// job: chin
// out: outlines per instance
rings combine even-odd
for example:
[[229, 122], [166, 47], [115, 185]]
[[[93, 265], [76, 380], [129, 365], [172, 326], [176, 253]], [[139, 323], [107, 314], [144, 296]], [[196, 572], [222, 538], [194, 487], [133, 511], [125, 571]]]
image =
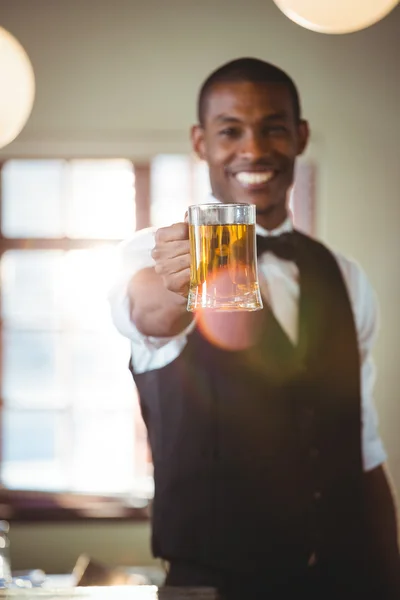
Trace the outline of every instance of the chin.
[[270, 199], [261, 200], [258, 196], [254, 196], [246, 201], [252, 204], [255, 204], [257, 214], [268, 214], [274, 211], [279, 207], [279, 203], [271, 201]]
[[280, 201], [276, 199], [276, 195], [270, 192], [272, 191], [265, 186], [264, 185], [264, 189], [242, 189], [240, 194], [235, 195], [240, 196], [244, 199], [243, 201], [250, 203], [255, 204], [261, 208], [268, 208], [269, 206], [277, 204]]
[[277, 206], [272, 204], [264, 205], [259, 205], [258, 203], [254, 202], [256, 206], [256, 213], [260, 215], [266, 214], [264, 215], [270, 214], [276, 210]]

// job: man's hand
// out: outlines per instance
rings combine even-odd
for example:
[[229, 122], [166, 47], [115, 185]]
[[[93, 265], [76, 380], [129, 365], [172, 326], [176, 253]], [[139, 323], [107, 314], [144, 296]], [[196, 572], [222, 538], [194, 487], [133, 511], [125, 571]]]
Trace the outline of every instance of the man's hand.
[[190, 276], [190, 252], [189, 231], [187, 223], [177, 223], [170, 226], [158, 229], [155, 235], [155, 246], [152, 252], [152, 256], [155, 261], [155, 272], [162, 277], [166, 289], [187, 298], [189, 288]]

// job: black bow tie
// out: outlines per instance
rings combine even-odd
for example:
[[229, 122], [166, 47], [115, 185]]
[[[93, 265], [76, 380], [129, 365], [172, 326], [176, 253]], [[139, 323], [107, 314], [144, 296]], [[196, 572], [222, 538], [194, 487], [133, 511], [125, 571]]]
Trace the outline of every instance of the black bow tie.
[[257, 255], [259, 256], [265, 252], [272, 252], [279, 258], [286, 260], [293, 261], [295, 260], [295, 247], [293, 234], [289, 233], [285, 233], [277, 236], [270, 235], [266, 236], [257, 235]]

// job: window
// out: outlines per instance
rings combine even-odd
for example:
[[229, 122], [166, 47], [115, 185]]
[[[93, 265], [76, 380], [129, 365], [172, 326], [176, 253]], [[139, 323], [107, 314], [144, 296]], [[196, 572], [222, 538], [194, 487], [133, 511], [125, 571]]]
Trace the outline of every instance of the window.
[[130, 351], [129, 342], [120, 336], [112, 324], [107, 298], [116, 263], [116, 242], [132, 234], [135, 228], [135, 193], [133, 164], [126, 160], [10, 160], [3, 164], [1, 174], [1, 234], [0, 238], [1, 316], [1, 388], [2, 410], [1, 484], [10, 490], [36, 490], [61, 493], [114, 494], [146, 497], [152, 494], [151, 468], [147, 460], [146, 439], [142, 431], [135, 388], [127, 367]]

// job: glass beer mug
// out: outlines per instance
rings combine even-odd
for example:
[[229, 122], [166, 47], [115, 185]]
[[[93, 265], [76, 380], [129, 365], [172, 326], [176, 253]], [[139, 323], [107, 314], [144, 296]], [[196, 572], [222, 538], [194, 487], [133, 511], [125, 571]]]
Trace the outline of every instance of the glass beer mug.
[[212, 309], [222, 311], [255, 311], [263, 308], [258, 281], [255, 226], [256, 218], [256, 205], [242, 204], [203, 204], [189, 206], [188, 215], [191, 259], [189, 291], [187, 309], [193, 311], [200, 309]]

